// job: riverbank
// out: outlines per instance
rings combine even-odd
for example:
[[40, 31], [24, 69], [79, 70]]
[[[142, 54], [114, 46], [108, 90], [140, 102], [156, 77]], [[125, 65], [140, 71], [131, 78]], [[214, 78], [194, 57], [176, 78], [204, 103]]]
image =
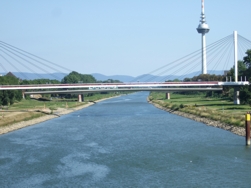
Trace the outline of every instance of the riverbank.
[[[48, 108], [43, 109], [41, 112], [47, 114], [45, 115], [40, 117], [25, 121], [21, 121], [10, 125], [0, 127], [0, 135], [3, 134], [17, 130], [25, 127], [34, 125], [51, 119], [59, 117], [63, 115], [71, 113], [82, 109], [90, 106], [94, 104], [114, 97], [108, 97], [110, 98], [106, 98], [98, 100], [94, 102], [88, 102], [88, 103], [77, 107], [71, 108], [59, 108], [53, 111], [53, 114], [50, 114], [51, 110]], [[114, 96], [117, 97], [119, 96]]]
[[168, 112], [174, 114], [188, 118], [198, 122], [201, 122], [209, 126], [211, 126], [226, 130], [231, 132], [240, 136], [245, 136], [245, 128], [241, 127], [238, 127], [224, 123], [223, 123], [219, 121], [213, 120], [206, 118], [202, 117], [187, 113], [178, 111], [174, 111], [169, 108], [164, 107], [148, 99], [148, 102], [158, 108]]

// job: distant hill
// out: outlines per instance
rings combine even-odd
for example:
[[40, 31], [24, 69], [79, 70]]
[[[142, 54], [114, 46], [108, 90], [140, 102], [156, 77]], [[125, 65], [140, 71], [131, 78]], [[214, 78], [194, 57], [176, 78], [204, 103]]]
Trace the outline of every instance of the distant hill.
[[[172, 80], [177, 79], [182, 80], [185, 78], [191, 78], [200, 74], [200, 71], [199, 71], [184, 75], [175, 75], [157, 76], [149, 74], [144, 74], [136, 77], [125, 75], [116, 75], [108, 76], [98, 73], [96, 73], [90, 74], [94, 76], [96, 80], [100, 81], [104, 81], [109, 79], [118, 80], [122, 82], [138, 82], [136, 81], [143, 82], [158, 82], [168, 80]], [[27, 80], [39, 79], [43, 78], [44, 79], [51, 79], [51, 80], [55, 79], [60, 81], [68, 74], [64, 73], [40, 74], [42, 73], [34, 74], [36, 73], [30, 73], [12, 72], [15, 76], [21, 79], [29, 79]], [[211, 74], [222, 75], [224, 74], [224, 71], [220, 70], [221, 71], [209, 71], [207, 72]], [[5, 75], [5, 73], [0, 73], [0, 74]]]
[[96, 80], [100, 80], [102, 81], [110, 79], [117, 80], [124, 82], [129, 82], [134, 79], [135, 79], [135, 77], [124, 75], [117, 75], [107, 76], [102, 74], [96, 73], [94, 73], [90, 74], [96, 78]]
[[[20, 72], [12, 72], [12, 74], [13, 74], [17, 77], [24, 80], [25, 79], [29, 80], [40, 79], [49, 79], [53, 80], [55, 79], [61, 81], [63, 77], [64, 77], [68, 74], [64, 73], [53, 73], [49, 74], [37, 73], [38, 74], [34, 73]], [[0, 74], [5, 75], [5, 73], [0, 73]]]
[[[180, 75], [172, 75], [158, 76], [147, 74], [143, 74], [145, 75], [138, 76], [133, 79], [134, 83], [135, 81], [144, 82], [159, 82], [169, 80], [175, 80], [173, 79], [183, 80], [185, 78], [192, 78], [192, 77], [200, 75], [202, 73], [199, 71], [191, 73], [190, 74]], [[223, 75], [224, 73], [224, 71], [210, 71], [207, 73], [212, 74], [219, 75]]]

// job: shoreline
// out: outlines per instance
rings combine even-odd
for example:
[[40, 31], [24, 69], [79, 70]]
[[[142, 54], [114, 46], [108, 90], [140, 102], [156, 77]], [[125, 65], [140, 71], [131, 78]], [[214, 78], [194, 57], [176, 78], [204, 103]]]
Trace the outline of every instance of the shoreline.
[[238, 127], [224, 123], [223, 123], [219, 121], [209, 119], [202, 117], [197, 116], [195, 115], [182, 112], [178, 111], [173, 111], [170, 109], [163, 107], [160, 105], [153, 102], [148, 99], [147, 98], [148, 103], [149, 103], [160, 109], [168, 112], [174, 114], [187, 118], [191, 119], [198, 122], [204, 123], [205, 125], [214, 127], [219, 128], [224, 130], [229, 131], [240, 136], [244, 136], [246, 135], [245, 128], [243, 127]]
[[[120, 97], [118, 96], [113, 96], [115, 97], [111, 97], [98, 100], [93, 102], [89, 102], [80, 106], [73, 108], [67, 108], [69, 109], [63, 108], [59, 108], [56, 110], [55, 110], [53, 114], [48, 114], [44, 116], [36, 118], [26, 121], [22, 121], [9, 125], [1, 127], [0, 128], [0, 135], [4, 134], [20, 129], [37, 124], [49, 120], [60, 117], [60, 116], [64, 115], [80, 110], [88, 107], [95, 104], [96, 103], [109, 99], [117, 97]], [[45, 112], [47, 111], [42, 111]]]
[[[88, 107], [95, 104], [96, 103], [109, 99], [114, 98], [120, 96], [114, 96], [116, 97], [111, 97], [98, 100], [93, 102], [89, 102], [80, 106], [73, 108], [65, 109], [67, 108], [60, 108], [56, 110], [55, 110], [53, 114], [49, 114], [41, 117], [32, 119], [27, 121], [22, 121], [6, 126], [0, 127], [0, 135], [4, 134], [20, 129], [37, 124], [42, 122], [68, 114]], [[178, 115], [187, 118], [191, 119], [195, 121], [203, 123], [208, 126], [211, 126], [219, 128], [224, 130], [229, 131], [240, 136], [244, 136], [246, 135], [245, 130], [246, 129], [242, 127], [238, 127], [231, 125], [226, 124], [219, 121], [212, 120], [194, 115], [178, 111], [173, 111], [158, 104], [154, 103], [147, 98], [148, 103], [149, 103], [155, 106], [155, 107], [170, 113]]]

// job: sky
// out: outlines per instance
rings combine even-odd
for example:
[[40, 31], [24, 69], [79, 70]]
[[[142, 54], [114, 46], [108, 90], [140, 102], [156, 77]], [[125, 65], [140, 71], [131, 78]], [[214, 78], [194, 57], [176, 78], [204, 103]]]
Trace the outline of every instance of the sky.
[[[201, 11], [201, 0], [195, 0], [105, 0], [9, 0], [0, 2], [0, 26], [1, 41], [7, 43], [74, 71], [84, 74], [99, 73], [106, 75], [125, 75], [136, 76], [148, 73], [153, 70], [193, 52], [201, 48], [201, 36], [197, 33], [196, 29], [199, 23]], [[210, 32], [206, 35], [207, 44], [213, 43], [233, 33], [234, 30], [246, 38], [251, 39], [251, 26], [250, 22], [251, 14], [250, 8], [251, 4], [251, 0], [205, 0], [205, 8], [206, 20], [210, 28]]]

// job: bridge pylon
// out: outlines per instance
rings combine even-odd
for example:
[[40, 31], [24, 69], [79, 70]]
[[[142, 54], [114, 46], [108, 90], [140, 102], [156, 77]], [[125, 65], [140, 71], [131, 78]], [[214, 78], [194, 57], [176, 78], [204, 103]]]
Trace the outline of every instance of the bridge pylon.
[[[237, 35], [237, 31], [234, 31], [233, 35], [234, 37], [234, 64], [235, 78], [235, 82], [238, 82], [238, 46]], [[234, 104], [239, 105], [240, 103], [239, 95], [240, 89], [239, 87], [234, 87]]]

